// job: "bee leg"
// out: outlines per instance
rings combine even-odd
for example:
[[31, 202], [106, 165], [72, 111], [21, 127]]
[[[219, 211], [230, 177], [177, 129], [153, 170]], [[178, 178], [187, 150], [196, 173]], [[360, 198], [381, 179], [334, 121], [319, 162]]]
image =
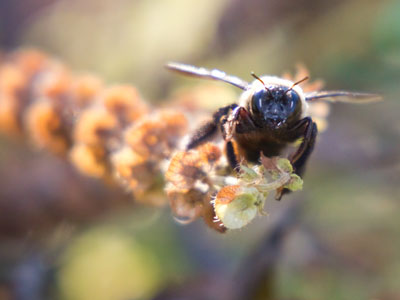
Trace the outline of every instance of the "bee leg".
[[189, 142], [185, 149], [189, 150], [195, 148], [201, 144], [207, 141], [213, 137], [217, 131], [218, 127], [214, 122], [215, 121], [210, 121], [199, 128], [193, 136], [191, 137]]
[[232, 136], [235, 130], [236, 123], [233, 118], [233, 116], [237, 113], [234, 113], [238, 110], [237, 106], [229, 117], [225, 115], [220, 120], [220, 130], [222, 134], [222, 136], [226, 143], [226, 156], [229, 164], [233, 170], [238, 170], [240, 169], [237, 157], [236, 156], [234, 148], [232, 141]]
[[[317, 134], [317, 128], [316, 123], [312, 121], [311, 117], [307, 117], [301, 120], [300, 120], [298, 124], [292, 129], [294, 136], [298, 135], [298, 137], [303, 136], [303, 140], [296, 152], [290, 156], [290, 161], [294, 169], [294, 173], [300, 176], [303, 174], [307, 160], [312, 152], [314, 147]], [[279, 191], [276, 200], [280, 200], [283, 194], [287, 194], [291, 191], [287, 189], [283, 189]]]
[[250, 116], [248, 112], [244, 107], [238, 106], [233, 110], [231, 114], [228, 118], [226, 124], [224, 124], [224, 129], [227, 135], [227, 138], [231, 138], [234, 132], [241, 133], [246, 133], [254, 130], [257, 128]]
[[240, 170], [240, 166], [237, 159], [232, 142], [230, 141], [229, 140], [226, 144], [226, 153], [228, 162], [232, 169], [235, 170], [239, 171]]
[[301, 144], [295, 153], [290, 157], [290, 161], [294, 168], [294, 172], [300, 176], [303, 174], [305, 167], [306, 162], [312, 152], [313, 151], [317, 134], [317, 128], [316, 123], [312, 121], [311, 117], [307, 117], [302, 120], [304, 122], [305, 130], [303, 134], [303, 140]]
[[186, 148], [188, 150], [195, 148], [201, 144], [211, 139], [217, 133], [218, 129], [218, 125], [225, 121], [227, 117], [231, 110], [237, 107], [237, 104], [233, 104], [228, 106], [221, 108], [213, 114], [213, 119], [209, 122], [200, 127], [197, 131], [191, 138]]
[[233, 170], [240, 171], [240, 166], [234, 150], [233, 142], [231, 141], [235, 132], [248, 132], [254, 130], [256, 127], [249, 114], [245, 108], [240, 106], [236, 106], [233, 110], [231, 114], [227, 117], [221, 118], [220, 128], [224, 139], [226, 142], [226, 153], [228, 161]]

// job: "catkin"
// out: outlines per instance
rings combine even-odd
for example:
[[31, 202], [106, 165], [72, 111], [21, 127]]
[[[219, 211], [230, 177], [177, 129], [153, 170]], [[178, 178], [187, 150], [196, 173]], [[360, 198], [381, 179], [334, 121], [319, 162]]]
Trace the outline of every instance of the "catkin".
[[74, 74], [62, 63], [36, 50], [28, 49], [2, 55], [0, 67], [0, 132], [7, 135], [27, 139], [37, 148], [49, 151], [67, 159], [79, 170], [88, 176], [113, 181], [130, 191], [136, 198], [142, 196], [155, 187], [159, 187], [162, 176], [161, 164], [170, 157], [180, 139], [187, 131], [188, 123], [183, 113], [178, 110], [158, 109], [145, 102], [134, 87], [127, 85], [105, 86], [102, 80], [91, 74]]
[[[0, 132], [7, 135], [27, 139], [37, 148], [46, 150], [69, 160], [79, 171], [88, 176], [115, 183], [130, 192], [136, 201], [154, 205], [161, 205], [168, 202], [177, 220], [186, 223], [201, 217], [208, 226], [222, 233], [228, 228], [240, 228], [250, 222], [258, 213], [263, 214], [264, 203], [269, 191], [293, 187], [292, 190], [301, 189], [302, 180], [279, 167], [279, 163], [290, 164], [287, 160], [262, 159], [262, 167], [256, 166], [247, 167], [243, 157], [236, 153], [243, 165], [240, 175], [228, 168], [224, 154], [224, 143], [207, 143], [186, 152], [178, 148], [194, 124], [204, 119], [196, 104], [196, 93], [184, 93], [170, 102], [169, 108], [155, 107], [145, 102], [135, 88], [129, 85], [107, 86], [93, 74], [75, 74], [59, 61], [35, 50], [21, 50], [0, 56]], [[314, 113], [321, 129], [330, 108], [321, 104], [314, 107]], [[288, 79], [304, 78], [309, 72], [300, 65], [297, 76], [283, 75]], [[322, 82], [316, 81], [303, 86], [304, 91], [321, 89]], [[199, 93], [207, 98], [217, 94], [214, 90], [201, 89]], [[276, 181], [270, 183], [268, 176]], [[186, 114], [190, 114], [190, 125]], [[234, 143], [235, 153], [238, 147]]]

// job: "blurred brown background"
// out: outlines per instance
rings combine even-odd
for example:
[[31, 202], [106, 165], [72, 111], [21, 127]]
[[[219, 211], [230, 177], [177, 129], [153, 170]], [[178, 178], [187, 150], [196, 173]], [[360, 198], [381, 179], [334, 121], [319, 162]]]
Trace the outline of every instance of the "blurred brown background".
[[[181, 79], [164, 71], [163, 64], [170, 60], [217, 68], [250, 80], [250, 71], [260, 74], [278, 74], [294, 70], [295, 64], [302, 61], [310, 70], [312, 78], [323, 78], [327, 89], [342, 89], [381, 93], [386, 101], [367, 105], [333, 104], [327, 130], [321, 134], [307, 171], [303, 193], [294, 193], [280, 204], [270, 200], [266, 206], [271, 216], [260, 218], [241, 230], [222, 235], [212, 232], [201, 221], [183, 227], [174, 222], [168, 209], [144, 207], [133, 203], [127, 194], [80, 175], [66, 162], [45, 153], [36, 152], [26, 144], [0, 137], [0, 299], [150, 299], [166, 288], [209, 290], [210, 299], [219, 299], [218, 293], [229, 289], [229, 279], [288, 203], [304, 197], [305, 207], [299, 224], [285, 241], [275, 278], [277, 299], [400, 299], [400, 117], [400, 2], [364, 0], [332, 1], [302, 0], [298, 1], [264, 0], [183, 1], [173, 0], [145, 1], [109, 0], [0, 0], [0, 48], [7, 51], [26, 46], [35, 47], [59, 58], [74, 70], [88, 70], [104, 78], [107, 83], [125, 82], [136, 85], [144, 98], [153, 103], [161, 102], [182, 86], [204, 84], [196, 80]], [[225, 88], [239, 94], [234, 88]]]

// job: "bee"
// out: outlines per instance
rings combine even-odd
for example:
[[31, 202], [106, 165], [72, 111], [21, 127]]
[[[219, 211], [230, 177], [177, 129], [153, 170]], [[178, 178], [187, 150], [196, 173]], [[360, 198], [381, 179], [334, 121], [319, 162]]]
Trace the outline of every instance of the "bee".
[[[222, 71], [216, 69], [210, 70], [200, 67], [178, 63], [169, 63], [165, 66], [170, 70], [186, 75], [226, 82], [243, 90], [238, 102], [218, 109], [213, 115], [211, 120], [196, 131], [187, 145], [187, 150], [194, 148], [214, 137], [219, 130], [226, 144], [226, 156], [231, 167], [236, 170], [240, 169], [233, 143], [234, 141], [238, 147], [239, 152], [243, 154], [247, 161], [259, 164], [261, 153], [267, 157], [279, 156], [287, 146], [300, 139], [302, 140], [296, 151], [288, 157], [296, 174], [303, 176], [306, 163], [312, 153], [318, 132], [316, 124], [308, 113], [309, 101], [326, 100], [344, 102], [370, 102], [380, 100], [380, 96], [376, 94], [341, 91], [320, 91], [305, 93], [299, 85], [309, 77], [294, 82], [279, 77], [266, 75], [259, 77], [253, 73], [254, 81], [249, 83], [235, 76], [229, 75]], [[284, 190], [279, 197], [284, 193], [289, 192]]]

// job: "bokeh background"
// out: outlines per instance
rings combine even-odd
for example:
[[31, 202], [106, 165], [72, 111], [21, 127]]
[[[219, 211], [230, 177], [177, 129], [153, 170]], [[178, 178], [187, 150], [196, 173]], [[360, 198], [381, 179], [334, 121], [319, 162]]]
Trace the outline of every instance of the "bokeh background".
[[[162, 105], [179, 88], [210, 84], [226, 90], [234, 99], [240, 92], [222, 83], [206, 83], [169, 74], [162, 66], [170, 60], [221, 69], [250, 81], [250, 71], [260, 74], [279, 74], [294, 70], [297, 63], [305, 63], [314, 79], [324, 79], [326, 88], [382, 93], [385, 102], [364, 105], [332, 104], [328, 128], [320, 135], [305, 178], [304, 192], [291, 195], [279, 203], [271, 199], [267, 204], [268, 217], [261, 217], [245, 228], [222, 235], [197, 222], [184, 226], [175, 222], [168, 207], [154, 208], [136, 204], [124, 192], [79, 174], [70, 164], [49, 154], [35, 151], [29, 144], [1, 136], [0, 144], [0, 299], [122, 299], [151, 299], [162, 293], [161, 299], [178, 299], [173, 293], [187, 294], [179, 299], [207, 299], [222, 299], [228, 295], [247, 257], [263, 238], [286, 206], [301, 199], [304, 203], [301, 218], [285, 240], [274, 275], [274, 299], [400, 299], [400, 9], [400, 1], [345, 0], [222, 0], [218, 1], [140, 0], [0, 0], [0, 46], [3, 51], [11, 51], [21, 47], [35, 47], [59, 58], [75, 71], [87, 70], [103, 78], [108, 83], [128, 83], [136, 86], [147, 101]], [[261, 294], [260, 299], [269, 299]]]

